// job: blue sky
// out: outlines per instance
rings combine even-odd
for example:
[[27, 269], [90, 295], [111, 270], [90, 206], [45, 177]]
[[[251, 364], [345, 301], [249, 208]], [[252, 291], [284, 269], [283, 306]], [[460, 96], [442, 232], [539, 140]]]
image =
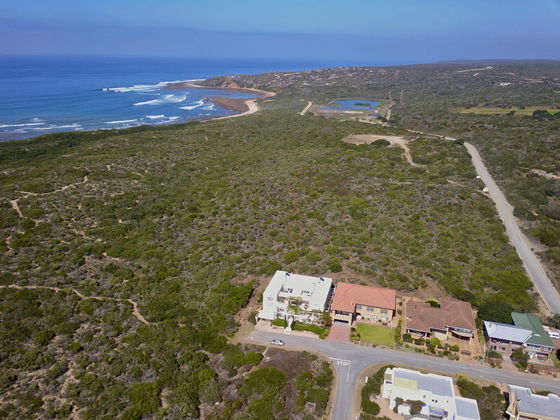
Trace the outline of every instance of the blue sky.
[[215, 57], [296, 59], [338, 59], [406, 62], [478, 58], [560, 58], [560, 0], [536, 0], [530, 1], [506, 0], [411, 0], [407, 1], [391, 0], [284, 0], [278, 1], [232, 0], [4, 0], [0, 4], [0, 55], [105, 55]]

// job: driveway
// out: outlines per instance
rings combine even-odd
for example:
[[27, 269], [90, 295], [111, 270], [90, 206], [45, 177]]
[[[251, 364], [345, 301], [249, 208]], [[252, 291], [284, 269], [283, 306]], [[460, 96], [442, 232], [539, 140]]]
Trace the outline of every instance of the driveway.
[[327, 338], [328, 340], [333, 341], [344, 343], [349, 341], [350, 335], [350, 331], [351, 329], [349, 325], [332, 324], [329, 334]]
[[416, 353], [411, 353], [400, 351], [375, 348], [333, 341], [266, 332], [254, 330], [249, 336], [249, 340], [258, 344], [268, 344], [273, 338], [280, 338], [285, 341], [287, 349], [302, 350], [319, 353], [331, 359], [336, 370], [336, 392], [331, 420], [351, 420], [354, 392], [359, 374], [370, 365], [381, 364], [395, 364], [420, 369], [425, 369], [446, 374], [463, 373], [471, 377], [491, 381], [528, 387], [539, 390], [546, 390], [560, 394], [560, 381], [534, 375], [500, 370], [480, 365], [447, 360]]

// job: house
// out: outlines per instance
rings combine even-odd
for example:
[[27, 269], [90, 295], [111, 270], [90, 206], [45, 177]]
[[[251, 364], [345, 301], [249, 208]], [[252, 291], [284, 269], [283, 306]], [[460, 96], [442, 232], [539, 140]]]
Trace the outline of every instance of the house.
[[410, 300], [405, 303], [404, 310], [404, 324], [406, 333], [416, 337], [420, 336], [425, 338], [432, 335], [442, 340], [446, 340], [450, 336], [470, 341], [475, 336], [476, 326], [471, 305], [469, 303], [452, 299], [441, 299], [440, 303], [440, 307], [433, 307], [428, 303], [414, 300]]
[[290, 318], [295, 321], [307, 323], [311, 323], [320, 320], [324, 311], [327, 310], [332, 288], [332, 279], [324, 277], [314, 277], [296, 274], [278, 270], [274, 275], [268, 285], [263, 294], [263, 307], [258, 316], [259, 319], [269, 320]]
[[488, 349], [502, 353], [511, 354], [516, 349], [523, 346], [523, 343], [531, 336], [531, 331], [508, 324], [505, 324], [496, 322], [484, 321], [485, 336]]
[[535, 394], [528, 388], [513, 385], [509, 385], [509, 403], [506, 412], [511, 420], [560, 420], [560, 396], [553, 394], [543, 395]]
[[[420, 372], [402, 368], [390, 368], [385, 371], [382, 393], [382, 397], [389, 399], [389, 405], [393, 410], [398, 402], [402, 402], [398, 405], [397, 412], [403, 415], [419, 414], [431, 418], [455, 420], [481, 420], [476, 400], [455, 396], [453, 381], [450, 377]], [[411, 403], [419, 400], [422, 404], [420, 413], [411, 413]]]
[[548, 360], [555, 347], [551, 339], [548, 334], [544, 329], [542, 323], [536, 315], [513, 312], [511, 315], [515, 325], [505, 324], [494, 322], [484, 321], [486, 339], [489, 350], [493, 350], [502, 353], [510, 354], [516, 349], [522, 347], [531, 359], [535, 359], [544, 361]]
[[526, 353], [529, 354], [530, 358], [536, 358], [539, 360], [548, 360], [554, 349], [554, 345], [549, 335], [544, 329], [540, 319], [535, 315], [522, 313], [512, 312], [512, 320], [516, 326], [531, 331], [531, 334], [523, 344]]
[[390, 323], [396, 311], [396, 291], [392, 289], [365, 286], [342, 282], [337, 282], [331, 305], [331, 316], [334, 322], [345, 323], [351, 324], [357, 320], [379, 321], [385, 323]]

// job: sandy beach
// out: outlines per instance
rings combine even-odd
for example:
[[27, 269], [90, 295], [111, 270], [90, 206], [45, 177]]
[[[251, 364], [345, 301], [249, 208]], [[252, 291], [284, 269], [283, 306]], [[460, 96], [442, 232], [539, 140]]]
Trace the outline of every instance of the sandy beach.
[[266, 91], [252, 88], [232, 87], [217, 87], [198, 85], [191, 82], [179, 82], [168, 84], [165, 89], [170, 90], [193, 89], [206, 89], [244, 92], [258, 94], [260, 98], [248, 99], [245, 100], [241, 99], [222, 97], [213, 97], [207, 98], [212, 102], [238, 112], [238, 113], [226, 116], [211, 118], [204, 121], [209, 121], [225, 119], [253, 114], [257, 112], [260, 108], [257, 101], [261, 98], [269, 98], [275, 96], [275, 92]]

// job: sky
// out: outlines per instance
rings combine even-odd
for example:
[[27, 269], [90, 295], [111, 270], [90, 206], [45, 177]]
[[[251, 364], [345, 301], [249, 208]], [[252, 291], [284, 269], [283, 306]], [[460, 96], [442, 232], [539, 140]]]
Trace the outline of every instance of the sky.
[[366, 62], [423, 62], [443, 60], [500, 58], [523, 59], [547, 58], [560, 59], [560, 0], [340, 0], [336, 1], [326, 0], [3, 0], [0, 4], [0, 55], [142, 56], [270, 59], [341, 59]]

